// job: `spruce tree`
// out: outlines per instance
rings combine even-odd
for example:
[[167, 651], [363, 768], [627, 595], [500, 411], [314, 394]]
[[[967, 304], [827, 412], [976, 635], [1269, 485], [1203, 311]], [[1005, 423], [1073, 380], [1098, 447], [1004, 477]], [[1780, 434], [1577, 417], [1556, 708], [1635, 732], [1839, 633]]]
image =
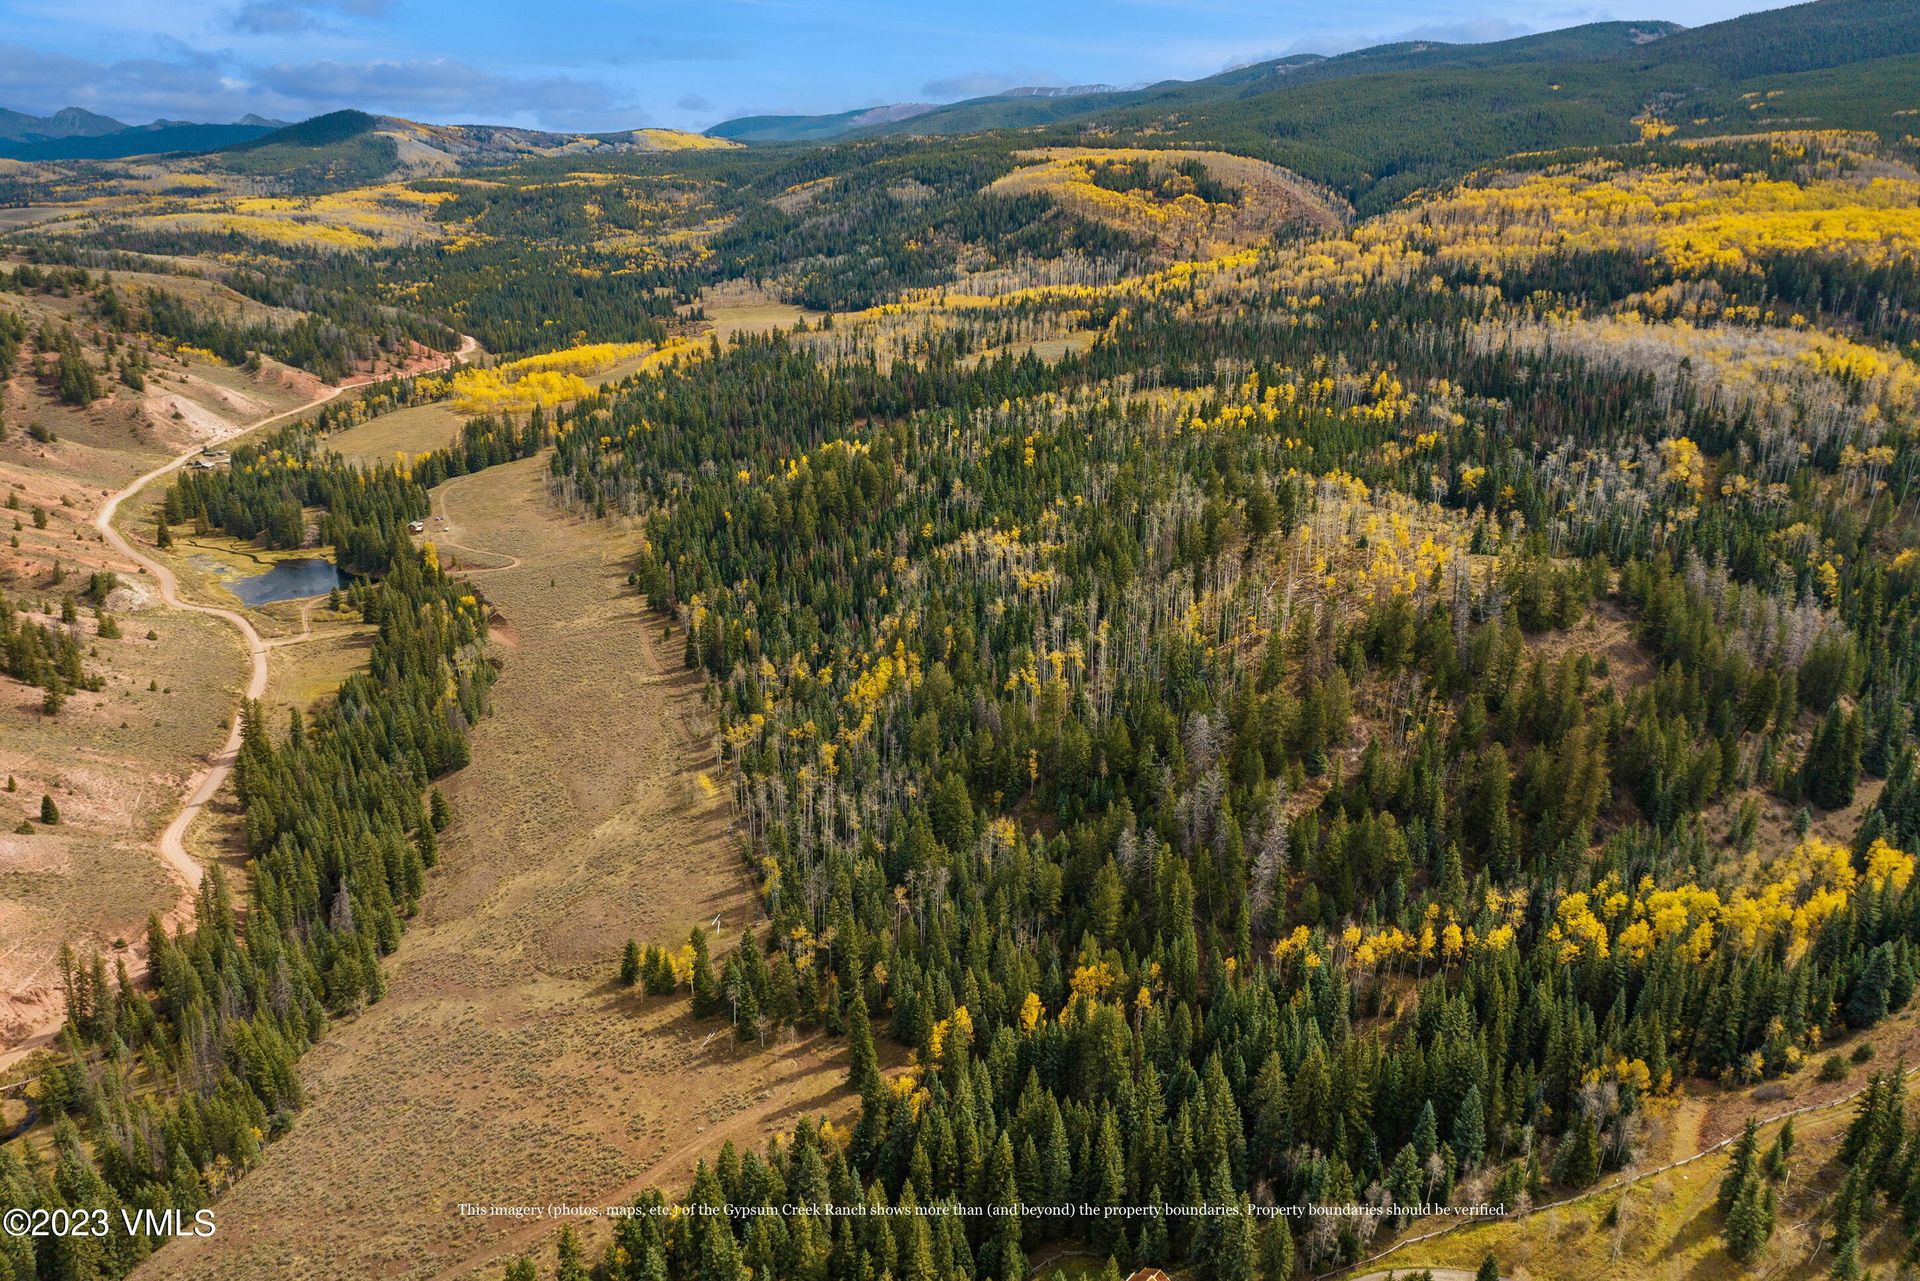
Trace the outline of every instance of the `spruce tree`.
[[1748, 1263], [1756, 1258], [1771, 1232], [1771, 1194], [1765, 1182], [1753, 1169], [1749, 1168], [1727, 1213], [1724, 1234], [1729, 1253], [1739, 1262]]
[[722, 992], [711, 962], [704, 930], [696, 926], [691, 932], [690, 941], [693, 951], [691, 976], [692, 1012], [696, 1018], [706, 1018], [720, 1011], [723, 1001]]
[[1742, 1187], [1752, 1179], [1758, 1150], [1757, 1122], [1749, 1115], [1741, 1134], [1730, 1146], [1727, 1170], [1718, 1188], [1717, 1203], [1723, 1214], [1730, 1211]]
[[1600, 1168], [1600, 1146], [1597, 1127], [1590, 1115], [1581, 1110], [1574, 1125], [1562, 1139], [1553, 1164], [1553, 1177], [1556, 1182], [1573, 1189], [1585, 1188], [1597, 1179]]
[[1872, 1027], [1887, 1015], [1889, 1003], [1888, 994], [1893, 981], [1892, 966], [1892, 951], [1889, 945], [1881, 944], [1869, 954], [1867, 963], [1853, 987], [1846, 1004], [1845, 1017], [1849, 1026], [1856, 1028]]
[[589, 1281], [589, 1274], [585, 1264], [583, 1250], [573, 1229], [570, 1224], [563, 1227], [558, 1246], [558, 1265], [555, 1275], [555, 1281]]
[[[1021, 1224], [1018, 1208], [1020, 1200], [1011, 1140], [1003, 1129], [994, 1145], [986, 1176], [989, 1204], [995, 1212], [989, 1224], [989, 1237], [981, 1246], [979, 1262], [982, 1281], [1025, 1281], [1027, 1265], [1021, 1246]], [[863, 1005], [860, 1027], [866, 1024]]]
[[742, 1042], [758, 1038], [762, 1032], [760, 1007], [754, 984], [750, 981], [744, 966], [734, 967], [734, 977], [731, 986], [734, 994], [732, 1015], [737, 1039]]
[[1423, 1164], [1438, 1150], [1439, 1142], [1437, 1115], [1429, 1098], [1423, 1105], [1414, 1129], [1413, 1146], [1419, 1162]]
[[1284, 1218], [1276, 1216], [1269, 1219], [1261, 1237], [1260, 1250], [1260, 1281], [1291, 1281], [1294, 1268], [1294, 1250], [1290, 1227]]
[[1486, 1134], [1485, 1117], [1479, 1086], [1470, 1085], [1462, 1101], [1454, 1126], [1453, 1145], [1459, 1156], [1462, 1169], [1469, 1173], [1478, 1167], [1484, 1155]]
[[1765, 1164], [1766, 1177], [1771, 1181], [1777, 1181], [1785, 1176], [1787, 1169], [1787, 1161], [1791, 1155], [1794, 1144], [1794, 1134], [1793, 1119], [1789, 1117], [1783, 1124], [1768, 1152]]
[[868, 1009], [860, 985], [855, 984], [847, 1019], [847, 1034], [849, 1053], [849, 1083], [857, 1093], [866, 1098], [880, 1087], [881, 1080]]

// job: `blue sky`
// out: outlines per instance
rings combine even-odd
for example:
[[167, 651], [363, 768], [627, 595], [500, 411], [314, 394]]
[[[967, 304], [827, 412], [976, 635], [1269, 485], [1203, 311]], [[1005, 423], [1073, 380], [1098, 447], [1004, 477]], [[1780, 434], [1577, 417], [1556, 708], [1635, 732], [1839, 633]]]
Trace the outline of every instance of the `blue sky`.
[[1204, 76], [1237, 64], [1294, 52], [1335, 52], [1393, 39], [1488, 40], [1606, 19], [1666, 19], [1693, 26], [1775, 5], [1764, 0], [1621, 0], [1613, 7], [1496, 0], [930, 0], [915, 4], [867, 0], [466, 0], [0, 0], [0, 106], [41, 114], [72, 104], [137, 123], [157, 117], [225, 120], [250, 112], [291, 119], [348, 106], [437, 122], [487, 122], [586, 130], [655, 125], [696, 129], [741, 114], [834, 111], [894, 102], [954, 100], [1023, 85], [1124, 84]]

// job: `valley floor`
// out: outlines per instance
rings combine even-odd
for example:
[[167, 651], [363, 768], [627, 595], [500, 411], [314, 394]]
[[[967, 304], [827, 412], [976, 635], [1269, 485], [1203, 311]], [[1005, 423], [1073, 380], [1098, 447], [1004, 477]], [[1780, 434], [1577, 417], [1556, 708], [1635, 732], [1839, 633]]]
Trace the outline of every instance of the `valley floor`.
[[389, 967], [386, 998], [321, 1040], [301, 1064], [308, 1100], [294, 1127], [219, 1204], [217, 1236], [167, 1245], [137, 1275], [143, 1278], [496, 1277], [503, 1257], [551, 1243], [552, 1222], [461, 1216], [458, 1205], [614, 1205], [652, 1184], [676, 1185], [727, 1138], [750, 1147], [807, 1114], [850, 1111], [841, 1045], [820, 1040], [737, 1050], [723, 1020], [692, 1021], [684, 997], [646, 998], [613, 982], [619, 951], [628, 937], [677, 945], [699, 923], [723, 946], [763, 915], [732, 840], [696, 676], [680, 671], [675, 641], [624, 583], [633, 539], [555, 511], [543, 495], [544, 456], [455, 480], [435, 495], [443, 558], [469, 572], [501, 617], [495, 640], [505, 661], [491, 714], [475, 728], [472, 765], [445, 785], [455, 813], [421, 909]]

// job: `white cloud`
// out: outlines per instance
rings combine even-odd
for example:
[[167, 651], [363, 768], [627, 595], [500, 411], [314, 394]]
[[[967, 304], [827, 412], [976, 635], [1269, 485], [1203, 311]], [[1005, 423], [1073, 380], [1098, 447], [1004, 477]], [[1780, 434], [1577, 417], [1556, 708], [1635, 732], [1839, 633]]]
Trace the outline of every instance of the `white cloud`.
[[226, 120], [251, 112], [294, 119], [347, 107], [438, 120], [519, 121], [566, 129], [615, 128], [643, 123], [645, 112], [603, 83], [562, 74], [507, 75], [451, 59], [369, 60], [332, 59], [255, 66], [226, 55], [197, 53], [176, 45], [163, 56], [98, 63], [62, 54], [50, 54], [12, 43], [0, 43], [0, 104], [40, 114], [72, 104], [137, 123], [155, 117]]

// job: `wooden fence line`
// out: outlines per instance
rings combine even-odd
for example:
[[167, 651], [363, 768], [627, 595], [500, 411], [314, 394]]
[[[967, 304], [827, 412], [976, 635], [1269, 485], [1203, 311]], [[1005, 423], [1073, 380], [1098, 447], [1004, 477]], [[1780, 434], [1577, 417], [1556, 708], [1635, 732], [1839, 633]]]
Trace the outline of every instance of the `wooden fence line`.
[[[1731, 1144], [1740, 1136], [1735, 1134], [1688, 1156], [1657, 1167], [1622, 1176], [1608, 1184], [1555, 1201], [1504, 1215], [1470, 1217], [1398, 1242], [1373, 1255], [1315, 1275], [1312, 1281], [1323, 1281], [1385, 1259], [1407, 1247], [1443, 1236], [1479, 1223], [1522, 1219], [1627, 1188], [1652, 1177], [1698, 1161]], [[1801, 1115], [1826, 1110], [1852, 1102], [1872, 1087], [1871, 1083], [1828, 1102], [1805, 1105], [1757, 1119], [1754, 1124], [1762, 1127]], [[1901, 1080], [1920, 1074], [1920, 1067], [1905, 1071]]]

